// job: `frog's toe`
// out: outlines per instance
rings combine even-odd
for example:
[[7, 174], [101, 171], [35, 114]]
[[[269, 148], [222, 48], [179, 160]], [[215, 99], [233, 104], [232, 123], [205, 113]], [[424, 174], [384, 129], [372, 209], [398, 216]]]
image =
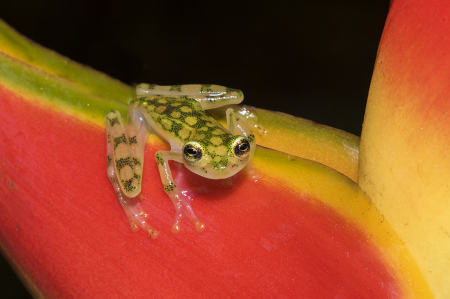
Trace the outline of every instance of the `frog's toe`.
[[178, 234], [180, 232], [181, 228], [180, 229], [181, 220], [176, 220], [172, 226], [171, 228], [171, 232], [174, 234]]
[[152, 229], [154, 230], [148, 231], [149, 236], [153, 239], [156, 239], [159, 235], [159, 231]]
[[130, 222], [131, 230], [135, 232], [141, 228], [146, 231], [151, 238], [154, 239], [158, 236], [159, 232], [152, 227], [147, 221], [148, 217], [148, 213], [145, 211], [141, 205], [139, 197], [129, 198], [124, 195], [119, 196], [119, 201], [127, 216]]
[[203, 222], [199, 221], [198, 221], [194, 224], [195, 226], [195, 228], [198, 233], [199, 231], [199, 233], [204, 231], [206, 226], [205, 225]]

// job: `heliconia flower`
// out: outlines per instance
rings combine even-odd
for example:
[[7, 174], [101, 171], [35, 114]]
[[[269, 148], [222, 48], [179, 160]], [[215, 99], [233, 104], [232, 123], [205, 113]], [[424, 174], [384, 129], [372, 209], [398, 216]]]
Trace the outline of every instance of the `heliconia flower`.
[[450, 298], [450, 112], [450, 2], [436, 0], [393, 0], [380, 44], [368, 100], [361, 141], [361, 154], [359, 174], [359, 184], [396, 230], [419, 265], [436, 298]]
[[[148, 140], [142, 188], [142, 205], [149, 213], [148, 221], [161, 232], [155, 241], [142, 231], [132, 232], [106, 175], [106, 139], [103, 118], [112, 108], [125, 115], [127, 104], [133, 98], [133, 90], [128, 86], [31, 43], [4, 24], [0, 25], [0, 247], [33, 296], [47, 298], [135, 298], [148, 297], [181, 298], [246, 298], [271, 297], [328, 298], [434, 298], [422, 271], [391, 225], [391, 219], [384, 217], [352, 179], [357, 180], [355, 159], [358, 155], [358, 138], [340, 131], [287, 116], [257, 109], [251, 111], [258, 117], [248, 119], [253, 123], [258, 143], [266, 146], [257, 148], [252, 162], [260, 177], [255, 182], [241, 172], [231, 182], [211, 181], [187, 174], [189, 180], [205, 186], [209, 192], [197, 195], [192, 203], [197, 214], [206, 225], [205, 231], [199, 234], [188, 221], [183, 221], [181, 233], [174, 235], [169, 232], [173, 216], [173, 207], [163, 190], [154, 158], [155, 151], [169, 148], [160, 138], [153, 136]], [[304, 155], [305, 159], [294, 156], [302, 154], [291, 148], [306, 140], [318, 150]], [[320, 161], [347, 174], [352, 180], [331, 168], [308, 159]], [[301, 124], [294, 128], [282, 124]]]

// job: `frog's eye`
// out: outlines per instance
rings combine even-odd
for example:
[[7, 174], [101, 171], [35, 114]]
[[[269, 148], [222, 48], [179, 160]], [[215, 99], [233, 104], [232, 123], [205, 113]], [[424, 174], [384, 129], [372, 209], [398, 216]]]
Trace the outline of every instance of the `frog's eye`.
[[183, 147], [183, 155], [186, 160], [190, 162], [196, 162], [200, 161], [203, 155], [203, 151], [202, 147], [199, 143], [195, 142], [187, 142]]
[[239, 137], [234, 141], [233, 146], [233, 151], [237, 157], [242, 158], [244, 158], [249, 154], [250, 150], [250, 144], [246, 137]]

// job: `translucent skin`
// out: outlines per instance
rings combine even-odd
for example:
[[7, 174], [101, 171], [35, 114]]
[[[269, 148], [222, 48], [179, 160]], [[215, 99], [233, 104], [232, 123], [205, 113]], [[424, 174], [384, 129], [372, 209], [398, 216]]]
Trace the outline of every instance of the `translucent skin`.
[[141, 188], [144, 152], [148, 133], [155, 133], [169, 142], [171, 146], [171, 151], [158, 151], [155, 155], [163, 187], [175, 207], [176, 212], [172, 232], [178, 234], [182, 217], [186, 216], [194, 224], [197, 231], [203, 231], [205, 226], [197, 217], [193, 211], [189, 197], [180, 191], [172, 176], [168, 161], [172, 160], [182, 163], [191, 171], [201, 176], [211, 179], [222, 179], [231, 177], [244, 168], [252, 158], [256, 147], [254, 136], [233, 109], [227, 109], [228, 131], [203, 110], [215, 108], [225, 105], [239, 103], [244, 99], [241, 91], [214, 85], [183, 85], [163, 86], [140, 84], [137, 88], [137, 97], [130, 104], [127, 117], [127, 126], [123, 125], [119, 111], [112, 110], [106, 117], [108, 167], [107, 173], [134, 231], [139, 226], [148, 232], [153, 239], [159, 234], [146, 221], [148, 215], [134, 198], [140, 193]]

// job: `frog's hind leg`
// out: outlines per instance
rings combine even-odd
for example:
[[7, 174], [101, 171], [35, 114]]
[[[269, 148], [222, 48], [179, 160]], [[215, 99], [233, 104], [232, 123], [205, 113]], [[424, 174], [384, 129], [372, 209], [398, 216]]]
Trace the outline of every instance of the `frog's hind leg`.
[[151, 227], [147, 222], [148, 215], [141, 205], [139, 199], [136, 195], [140, 192], [141, 177], [142, 171], [142, 162], [139, 162], [139, 156], [140, 150], [133, 149], [134, 142], [129, 140], [138, 139], [136, 134], [130, 135], [125, 132], [134, 133], [133, 129], [126, 130], [122, 122], [120, 112], [112, 110], [106, 117], [107, 147], [107, 173], [115, 191], [119, 201], [127, 216], [130, 222], [132, 231], [137, 231], [140, 227], [146, 231], [152, 239], [157, 238], [159, 232]]
[[186, 196], [180, 192], [178, 186], [175, 184], [168, 161], [173, 160], [182, 163], [183, 161], [182, 154], [176, 152], [162, 151], [157, 151], [155, 156], [164, 190], [172, 201], [175, 209], [175, 216], [171, 231], [175, 234], [180, 232], [181, 221], [184, 214], [193, 223], [197, 232], [201, 232], [204, 230], [205, 226], [198, 218], [195, 214], [192, 207], [190, 197]]
[[136, 92], [138, 96], [152, 95], [185, 96], [194, 99], [199, 102], [204, 110], [216, 108], [232, 104], [238, 104], [242, 102], [244, 97], [242, 91], [218, 85], [208, 84], [173, 85], [167, 86], [163, 86], [143, 83], [138, 85], [136, 88]]

